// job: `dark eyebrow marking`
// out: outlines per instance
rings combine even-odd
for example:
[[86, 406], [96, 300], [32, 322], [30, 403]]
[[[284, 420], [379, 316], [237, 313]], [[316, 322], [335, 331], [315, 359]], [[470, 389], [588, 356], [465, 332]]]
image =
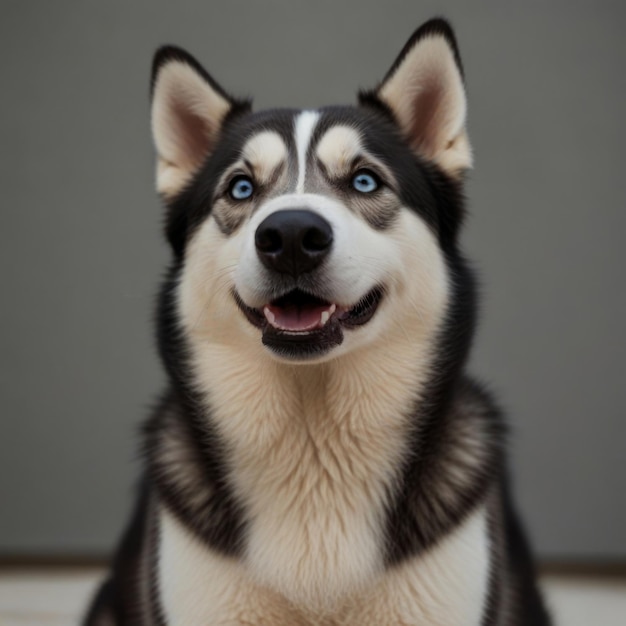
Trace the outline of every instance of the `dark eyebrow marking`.
[[286, 163], [283, 159], [273, 170], [270, 179], [265, 183], [269, 186], [276, 184], [281, 175], [284, 171], [286, 167]]
[[321, 159], [320, 157], [316, 157], [315, 162], [318, 167], [321, 171], [323, 175], [325, 178], [329, 178], [328, 171], [327, 167]]

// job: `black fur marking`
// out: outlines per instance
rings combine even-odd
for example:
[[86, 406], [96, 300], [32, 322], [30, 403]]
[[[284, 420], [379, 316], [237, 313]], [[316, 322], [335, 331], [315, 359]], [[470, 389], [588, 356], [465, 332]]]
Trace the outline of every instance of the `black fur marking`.
[[500, 504], [500, 485], [496, 484], [487, 498], [488, 524], [488, 539], [490, 551], [488, 582], [488, 590], [482, 617], [481, 626], [497, 626], [502, 618], [506, 600], [506, 573], [504, 558], [504, 549], [502, 528], [503, 522], [503, 517]]
[[[242, 148], [252, 135], [268, 130], [277, 132], [289, 148], [293, 143], [293, 119], [296, 111], [287, 109], [252, 113], [247, 110], [242, 110], [226, 119], [223, 126], [215, 148], [212, 154], [184, 189], [168, 203], [169, 207], [166, 225], [166, 236], [178, 259], [182, 257], [186, 244], [198, 228], [211, 213], [215, 200], [216, 187], [223, 173], [240, 158]], [[225, 235], [231, 234], [234, 229], [221, 221], [217, 224]], [[250, 212], [254, 211], [257, 202], [250, 201]]]
[[193, 377], [188, 363], [186, 346], [176, 315], [175, 288], [179, 267], [174, 266], [160, 294], [158, 336], [160, 353], [170, 378], [171, 387], [145, 428], [145, 452], [149, 470], [161, 499], [182, 522], [193, 530], [214, 549], [223, 554], [233, 556], [240, 554], [245, 526], [243, 511], [228, 482], [224, 461], [226, 454], [223, 442], [214, 427], [205, 405], [192, 385]]
[[488, 596], [480, 626], [550, 626], [553, 622], [545, 607], [536, 580], [536, 573], [528, 541], [512, 504], [511, 491], [506, 469], [503, 469], [498, 481], [489, 497], [489, 537], [491, 548], [491, 567]]
[[[311, 145], [317, 145], [325, 133], [334, 126], [343, 125], [354, 128], [360, 135], [365, 149], [389, 168], [397, 181], [399, 197], [402, 205], [415, 211], [432, 229], [439, 239], [445, 251], [454, 247], [464, 211], [460, 184], [449, 177], [433, 164], [418, 157], [407, 144], [393, 119], [372, 107], [333, 106], [321, 109], [321, 116], [311, 140]], [[375, 220], [370, 222], [372, 226], [382, 230], [389, 227], [392, 220], [386, 220], [377, 224]]]
[[544, 605], [536, 580], [536, 572], [529, 543], [519, 518], [514, 508], [506, 478], [502, 483], [501, 501], [503, 505], [504, 515], [504, 543], [506, 547], [507, 570], [510, 576], [509, 587], [511, 595], [510, 601], [511, 605], [508, 609], [509, 615], [516, 616], [510, 621], [511, 626], [549, 626], [552, 622], [549, 614]]
[[139, 490], [139, 498], [132, 518], [113, 560], [110, 579], [106, 580], [98, 592], [83, 623], [84, 626], [107, 626], [112, 623], [119, 624], [132, 624], [138, 626], [164, 626], [155, 594], [152, 565], [149, 561], [151, 555], [156, 554], [155, 534], [150, 530], [154, 520], [150, 510], [150, 487], [148, 481], [144, 479]]
[[190, 528], [213, 548], [226, 555], [239, 555], [243, 530], [242, 513], [226, 481], [220, 440], [208, 419], [194, 418], [180, 408], [180, 401], [174, 400], [175, 394], [171, 393], [163, 402], [145, 428], [145, 447], [148, 466], [161, 500], [177, 517], [185, 525]]
[[429, 416], [420, 411], [416, 418], [414, 438], [415, 444], [405, 468], [404, 479], [388, 510], [387, 535], [387, 565], [395, 565], [427, 549], [463, 521], [485, 498], [496, 481], [502, 466], [503, 430], [497, 413], [481, 391], [466, 380], [457, 385], [446, 411], [435, 410]]

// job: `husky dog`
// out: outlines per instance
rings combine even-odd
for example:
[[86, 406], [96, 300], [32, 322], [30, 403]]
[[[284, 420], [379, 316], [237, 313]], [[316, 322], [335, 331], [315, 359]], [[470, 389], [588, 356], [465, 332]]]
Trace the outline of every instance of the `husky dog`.
[[155, 56], [152, 79], [152, 126], [158, 159], [157, 187], [167, 206], [166, 234], [174, 256], [158, 302], [158, 343], [170, 384], [144, 431], [146, 471], [136, 512], [115, 559], [110, 577], [97, 596], [85, 624], [149, 625], [542, 626], [550, 624], [535, 583], [532, 559], [507, 491], [502, 420], [489, 395], [464, 374], [475, 323], [475, 286], [457, 241], [463, 216], [462, 182], [473, 159], [465, 127], [466, 103], [462, 66], [451, 26], [439, 19], [428, 22], [414, 33], [377, 89], [360, 93], [358, 106], [252, 112], [250, 103], [231, 98], [188, 53], [173, 47], [162, 47]]

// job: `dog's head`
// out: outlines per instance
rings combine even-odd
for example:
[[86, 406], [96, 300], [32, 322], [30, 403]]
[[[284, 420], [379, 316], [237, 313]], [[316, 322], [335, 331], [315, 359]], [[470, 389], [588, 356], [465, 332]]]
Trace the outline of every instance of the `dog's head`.
[[155, 57], [153, 75], [152, 126], [158, 156], [157, 187], [168, 206], [167, 234], [177, 259], [179, 313], [185, 332], [197, 340], [239, 346], [265, 346], [264, 351], [281, 360], [304, 362], [327, 360], [376, 342], [383, 345], [393, 337], [413, 341], [434, 335], [446, 312], [451, 284], [449, 257], [456, 249], [457, 230], [461, 220], [460, 187], [463, 172], [472, 162], [465, 129], [466, 103], [461, 67], [453, 33], [446, 22], [433, 19], [415, 32], [377, 89], [359, 94], [359, 106], [253, 112], [249, 103], [231, 99], [190, 55], [174, 47], [161, 48]]

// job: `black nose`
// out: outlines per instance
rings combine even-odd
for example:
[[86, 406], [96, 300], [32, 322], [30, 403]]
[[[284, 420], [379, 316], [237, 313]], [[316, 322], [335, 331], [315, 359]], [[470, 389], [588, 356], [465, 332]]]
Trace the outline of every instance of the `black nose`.
[[258, 256], [262, 263], [268, 268], [280, 273], [296, 276], [313, 270], [318, 267], [329, 252], [333, 241], [333, 235], [331, 226], [325, 219], [310, 210], [279, 210], [268, 216], [258, 227], [255, 234], [255, 242]]

